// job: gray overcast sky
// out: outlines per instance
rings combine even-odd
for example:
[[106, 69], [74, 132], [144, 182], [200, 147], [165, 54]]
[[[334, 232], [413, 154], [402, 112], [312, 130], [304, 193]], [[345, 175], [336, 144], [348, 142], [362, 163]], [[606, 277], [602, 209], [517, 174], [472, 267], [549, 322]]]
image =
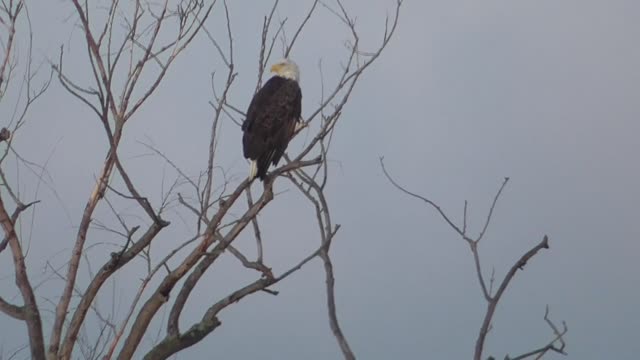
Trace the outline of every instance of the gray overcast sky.
[[[467, 247], [431, 209], [393, 189], [383, 176], [377, 159], [384, 154], [387, 167], [399, 182], [439, 203], [455, 218], [460, 220], [465, 199], [470, 201], [471, 230], [478, 231], [493, 196], [504, 176], [512, 177], [480, 249], [486, 275], [494, 268], [499, 279], [518, 256], [548, 234], [552, 244], [521, 271], [500, 304], [485, 352], [500, 358], [532, 349], [552, 336], [542, 318], [547, 303], [555, 320], [566, 320], [570, 328], [567, 338], [569, 359], [635, 359], [640, 351], [640, 271], [637, 259], [640, 248], [640, 189], [639, 141], [640, 91], [640, 2], [632, 0], [496, 1], [459, 0], [405, 1], [396, 38], [358, 86], [342, 118], [331, 150], [331, 180], [328, 194], [335, 221], [343, 226], [332, 248], [337, 280], [337, 304], [342, 327], [359, 359], [469, 359], [485, 308]], [[28, 262], [37, 278], [48, 259], [60, 265], [68, 253], [81, 212], [107, 145], [97, 119], [55, 84], [33, 111], [16, 145], [23, 157], [42, 164], [46, 161], [61, 202], [46, 188], [41, 189]], [[208, 359], [212, 354], [227, 359], [332, 359], [341, 356], [327, 324], [322, 266], [318, 260], [278, 287], [280, 296], [258, 295], [239, 303], [221, 316], [223, 327], [179, 358]], [[144, 180], [143, 192], [159, 197], [164, 166], [162, 160], [148, 156], [138, 141], [152, 142], [193, 175], [204, 168], [211, 112], [207, 102], [212, 97], [208, 75], [219, 65], [213, 47], [201, 37], [178, 62], [159, 90], [131, 125], [123, 148], [134, 177]], [[278, 271], [317, 245], [311, 208], [290, 192], [260, 215], [266, 243], [266, 259]], [[347, 32], [323, 9], [302, 35], [293, 55], [301, 67], [304, 98], [303, 115], [319, 101], [318, 59], [322, 57], [327, 79], [335, 79]], [[29, 2], [38, 56], [56, 57], [60, 45], [66, 45], [67, 67], [76, 80], [90, 81], [81, 34], [74, 26], [70, 1]], [[230, 5], [239, 79], [231, 95], [234, 103], [246, 108], [255, 82], [259, 32], [268, 1], [232, 1]], [[210, 274], [190, 303], [183, 327], [203, 314], [201, 310], [240, 281], [251, 279], [229, 260]], [[365, 47], [374, 47], [381, 37], [385, 12], [392, 10], [392, 0], [344, 1], [357, 19]], [[227, 121], [221, 143], [221, 165], [241, 177], [248, 171], [241, 153], [239, 129]], [[8, 350], [24, 339], [26, 328], [5, 316], [0, 317], [1, 346]], [[289, 27], [298, 24], [311, 1], [282, 1], [280, 17], [289, 17]], [[1, 255], [0, 294], [16, 294], [7, 252]], [[173, 218], [174, 226], [157, 246], [168, 248], [187, 235], [188, 226]], [[138, 287], [138, 276], [132, 272], [118, 275], [117, 291], [122, 294]], [[51, 282], [38, 289], [40, 304], [60, 293], [60, 282]], [[116, 297], [116, 311], [123, 316], [128, 296]], [[215, 13], [211, 28], [223, 32], [221, 13]], [[35, 183], [24, 180], [22, 191], [33, 195]], [[107, 235], [94, 231], [93, 244], [110, 239]], [[90, 255], [100, 265], [105, 252]], [[44, 313], [45, 323], [50, 325], [52, 314]], [[102, 301], [110, 302], [110, 289]]]

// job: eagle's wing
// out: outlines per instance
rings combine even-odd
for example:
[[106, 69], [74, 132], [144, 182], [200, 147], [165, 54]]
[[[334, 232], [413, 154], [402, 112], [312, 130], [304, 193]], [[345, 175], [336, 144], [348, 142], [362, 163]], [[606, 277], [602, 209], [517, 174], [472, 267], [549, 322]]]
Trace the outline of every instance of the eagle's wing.
[[247, 111], [246, 118], [242, 125], [242, 130], [246, 132], [252, 130], [253, 125], [261, 116], [265, 108], [270, 101], [271, 97], [275, 95], [284, 82], [284, 79], [274, 76], [267, 81], [256, 93], [252, 99]]
[[281, 104], [282, 120], [281, 118], [282, 123], [277, 134], [275, 136], [277, 145], [272, 160], [273, 165], [277, 165], [280, 159], [284, 153], [295, 131], [296, 124], [299, 120], [301, 115], [301, 101], [302, 97], [301, 90], [297, 83], [290, 82], [282, 91], [287, 93], [283, 98], [288, 99], [285, 104]]
[[248, 108], [246, 118], [242, 126], [243, 134], [243, 147], [244, 157], [250, 159], [257, 159], [266, 148], [267, 144], [267, 139], [271, 136], [272, 130], [275, 120], [271, 103], [284, 83], [284, 79], [274, 76], [263, 85], [254, 96]]

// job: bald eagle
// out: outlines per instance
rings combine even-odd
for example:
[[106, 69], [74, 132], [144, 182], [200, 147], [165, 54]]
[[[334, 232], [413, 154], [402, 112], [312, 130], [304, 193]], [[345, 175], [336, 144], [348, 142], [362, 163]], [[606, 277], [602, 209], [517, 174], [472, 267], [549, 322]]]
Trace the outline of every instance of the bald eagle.
[[244, 157], [250, 161], [249, 180], [258, 176], [263, 182], [270, 164], [277, 165], [295, 132], [297, 126], [300, 122], [302, 93], [299, 84], [299, 69], [295, 63], [287, 58], [274, 64], [271, 68], [271, 72], [275, 73], [254, 96], [248, 108], [245, 120], [242, 125], [243, 137], [243, 147]]

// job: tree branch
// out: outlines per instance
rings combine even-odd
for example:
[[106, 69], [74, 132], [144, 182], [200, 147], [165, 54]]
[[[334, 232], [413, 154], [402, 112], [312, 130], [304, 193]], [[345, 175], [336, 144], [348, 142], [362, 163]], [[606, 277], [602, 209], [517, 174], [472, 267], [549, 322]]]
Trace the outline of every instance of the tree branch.
[[[505, 358], [508, 360], [523, 360], [531, 357], [536, 356], [535, 359], [540, 359], [548, 352], [553, 352], [564, 355], [568, 355], [564, 350], [566, 344], [563, 338], [568, 330], [567, 326], [565, 322], [563, 322], [563, 328], [561, 332], [554, 323], [548, 317], [549, 313], [549, 309], [547, 305], [545, 312], [544, 319], [547, 323], [552, 329], [554, 333], [555, 338], [547, 344], [539, 348], [518, 356], [512, 358], [508, 356]], [[556, 342], [560, 342], [560, 346], [556, 346]]]
[[[494, 282], [494, 273], [492, 273], [490, 281], [491, 288], [488, 289], [481, 269], [478, 248], [478, 244], [483, 237], [491, 221], [494, 210], [499, 199], [510, 178], [506, 177], [494, 197], [489, 211], [482, 229], [477, 238], [473, 239], [468, 236], [467, 231], [467, 202], [465, 201], [462, 230], [458, 227], [438, 205], [432, 201], [422, 196], [409, 191], [397, 183], [390, 175], [387, 171], [384, 165], [382, 156], [380, 162], [384, 174], [394, 187], [406, 194], [410, 196], [421, 200], [438, 211], [440, 215], [449, 225], [453, 229], [468, 243], [473, 256], [476, 272], [482, 291], [484, 297], [487, 302], [487, 309], [476, 341], [474, 355], [474, 360], [481, 360], [486, 337], [490, 328], [493, 317], [500, 300], [518, 270], [523, 270], [527, 262], [537, 254], [540, 250], [549, 248], [548, 237], [545, 235], [540, 243], [535, 246], [520, 257], [507, 273], [493, 296], [490, 292]], [[555, 333], [561, 338], [558, 331], [554, 329]]]
[[485, 341], [496, 308], [507, 287], [515, 275], [518, 270], [523, 270], [527, 262], [541, 250], [549, 248], [548, 237], [545, 235], [540, 243], [535, 246], [520, 257], [520, 258], [511, 268], [501, 283], [495, 295], [488, 303], [485, 315], [476, 343], [474, 356], [474, 360], [481, 360]]
[[11, 304], [6, 301], [1, 297], [0, 298], [0, 311], [4, 312], [5, 314], [18, 320], [26, 320], [25, 311], [23, 306], [18, 306]]
[[222, 310], [231, 305], [238, 302], [247, 296], [260, 291], [268, 291], [267, 287], [275, 284], [283, 280], [293, 273], [299, 270], [311, 260], [319, 255], [329, 244], [324, 242], [318, 249], [278, 277], [263, 277], [235, 291], [212, 305], [205, 313], [201, 321], [191, 326], [187, 331], [182, 334], [178, 333], [169, 335], [144, 356], [145, 360], [157, 360], [165, 359], [181, 350], [193, 345], [201, 340], [222, 324], [217, 317]]
[[[35, 297], [27, 272], [22, 249], [15, 230], [14, 224], [6, 210], [2, 197], [0, 197], [0, 221], [12, 253], [15, 273], [15, 282], [20, 291], [24, 302], [23, 311], [28, 330], [31, 355], [32, 359], [41, 360], [45, 360], [44, 341], [42, 330], [42, 324], [39, 309]], [[9, 311], [17, 310], [10, 306]]]
[[138, 255], [142, 250], [148, 246], [151, 242], [166, 225], [163, 223], [156, 223], [154, 222], [142, 237], [127, 250], [123, 253], [112, 253], [110, 260], [105, 263], [97, 274], [92, 278], [91, 282], [82, 296], [80, 302], [76, 308], [67, 329], [66, 335], [61, 347], [60, 358], [70, 358], [80, 329], [84, 322], [87, 313], [102, 286], [111, 275], [124, 266]]

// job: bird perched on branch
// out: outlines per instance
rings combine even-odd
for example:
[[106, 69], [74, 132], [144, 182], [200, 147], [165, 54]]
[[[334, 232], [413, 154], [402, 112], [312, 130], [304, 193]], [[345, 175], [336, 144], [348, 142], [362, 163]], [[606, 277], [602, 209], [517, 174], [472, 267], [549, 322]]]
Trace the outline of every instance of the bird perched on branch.
[[250, 160], [249, 180], [257, 177], [264, 181], [268, 169], [271, 164], [277, 165], [300, 123], [302, 93], [299, 84], [299, 69], [295, 62], [285, 59], [274, 64], [270, 69], [274, 74], [254, 96], [250, 104], [242, 127], [243, 135], [243, 147], [244, 157]]

